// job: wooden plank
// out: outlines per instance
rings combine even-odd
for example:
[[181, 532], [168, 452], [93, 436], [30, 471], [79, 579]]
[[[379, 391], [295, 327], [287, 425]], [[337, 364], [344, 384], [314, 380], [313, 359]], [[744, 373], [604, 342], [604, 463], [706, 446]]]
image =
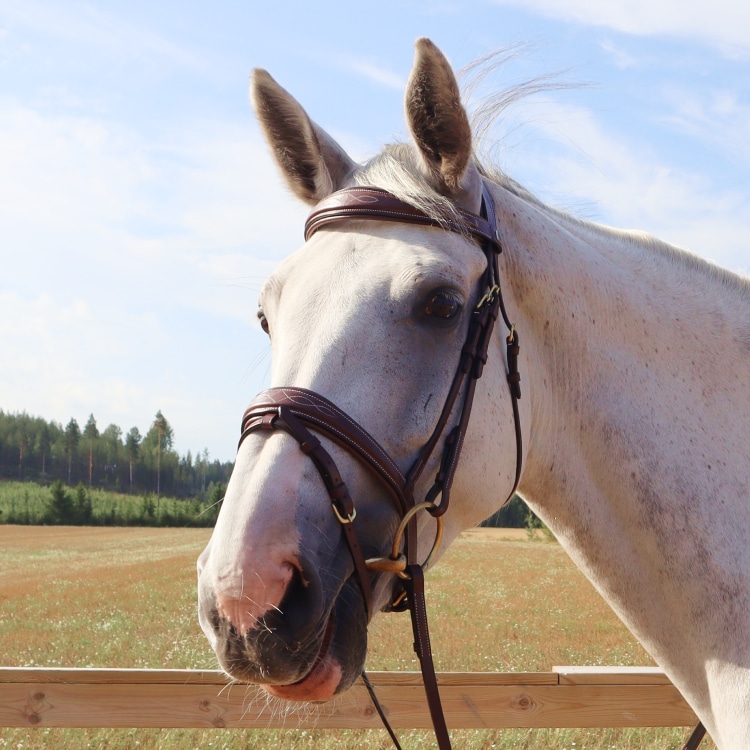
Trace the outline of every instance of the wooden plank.
[[[559, 675], [554, 672], [517, 672], [505, 673], [483, 672], [441, 672], [436, 675], [439, 686], [469, 686], [473, 688], [484, 686], [519, 685], [559, 685]], [[422, 687], [423, 683], [421, 672], [403, 672], [368, 672], [368, 676], [374, 686], [399, 685], [410, 685]]]
[[[253, 686], [228, 685], [220, 672], [169, 670], [35, 670], [32, 674], [44, 673], [45, 679], [33, 683], [27, 670], [16, 670], [18, 679], [11, 680], [10, 670], [5, 670], [0, 685], [0, 726], [91, 727], [179, 727], [312, 728], [328, 729], [380, 727], [379, 719], [362, 684], [334, 700], [321, 706], [293, 705], [268, 700], [264, 692]], [[449, 728], [687, 726], [695, 723], [696, 718], [672, 684], [622, 685], [596, 684], [556, 684], [558, 675], [494, 674], [452, 673], [440, 675], [442, 698]], [[429, 728], [431, 724], [418, 673], [372, 673], [371, 678], [392, 723], [397, 728]]]
[[560, 684], [579, 685], [670, 685], [671, 681], [659, 667], [608, 667], [574, 666], [554, 666], [553, 670], [559, 677]]
[[[449, 722], [450, 727], [476, 728], [484, 726], [496, 728], [513, 727], [538, 728], [569, 728], [693, 726], [697, 719], [678, 691], [672, 686], [574, 686], [560, 685], [555, 687], [511, 688], [478, 691], [472, 701], [479, 708], [478, 715], [467, 721], [466, 713], [460, 714], [458, 705], [453, 708]], [[461, 695], [464, 700], [469, 696]]]
[[218, 670], [154, 669], [71, 668], [56, 668], [34, 667], [23, 668], [11, 667], [0, 667], [0, 683], [35, 683], [39, 684], [54, 683], [89, 684], [129, 684], [133, 685], [144, 684], [208, 684], [224, 686], [231, 682], [223, 672]]
[[[56, 668], [34, 667], [24, 668], [0, 667], [0, 683], [38, 683], [103, 684], [174, 684], [178, 685], [195, 684], [226, 686], [234, 683], [220, 670], [72, 668]], [[437, 675], [439, 685], [512, 685], [517, 684], [540, 685], [557, 685], [560, 679], [555, 672], [512, 673], [442, 672]], [[396, 672], [368, 672], [368, 676], [374, 685], [423, 685], [421, 673], [416, 671], [400, 671]]]

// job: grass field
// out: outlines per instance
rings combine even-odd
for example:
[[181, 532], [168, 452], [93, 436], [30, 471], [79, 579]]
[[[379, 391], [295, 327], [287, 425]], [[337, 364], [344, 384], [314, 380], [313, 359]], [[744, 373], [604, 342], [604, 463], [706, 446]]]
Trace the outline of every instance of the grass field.
[[[196, 622], [195, 562], [211, 531], [204, 529], [170, 529], [0, 526], [0, 665], [13, 666], [216, 668], [214, 657]], [[481, 529], [461, 537], [427, 578], [434, 653], [438, 670], [479, 671], [547, 671], [554, 665], [647, 665], [651, 661], [556, 544], [528, 540], [524, 532]], [[384, 731], [314, 731], [301, 726], [281, 731], [241, 730], [120, 730], [0, 729], [0, 748], [74, 750], [86, 748], [191, 750], [195, 749], [276, 748], [290, 750], [391, 747]], [[455, 750], [475, 750], [497, 748], [620, 750], [679, 748], [687, 735], [686, 729], [655, 730], [466, 730], [452, 732]], [[408, 615], [382, 615], [371, 627], [369, 670], [415, 670]], [[401, 732], [404, 748], [433, 748], [433, 737], [426, 731]], [[715, 747], [706, 740], [701, 750]]]

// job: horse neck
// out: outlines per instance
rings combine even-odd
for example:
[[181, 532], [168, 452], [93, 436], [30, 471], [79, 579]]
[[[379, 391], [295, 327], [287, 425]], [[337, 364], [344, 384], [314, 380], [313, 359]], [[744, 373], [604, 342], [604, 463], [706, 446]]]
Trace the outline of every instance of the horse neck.
[[[529, 443], [521, 491], [592, 581], [661, 665], [695, 684], [707, 649], [722, 649], [727, 630], [750, 632], [747, 572], [750, 568], [749, 511], [750, 481], [745, 454], [750, 435], [750, 339], [748, 289], [743, 283], [664, 247], [575, 222], [504, 189], [495, 198], [505, 247], [501, 272], [517, 318], [522, 347]], [[708, 633], [703, 625], [691, 622], [690, 606], [704, 608], [715, 602], [719, 612]], [[679, 644], [659, 631], [662, 618], [686, 619]], [[719, 593], [731, 588], [736, 604], [722, 606]], [[679, 652], [693, 646], [695, 660], [687, 665]], [[746, 645], [742, 656], [731, 657], [750, 666], [750, 654]]]
[[[529, 382], [531, 408], [529, 461], [551, 468], [549, 462], [563, 457], [591, 473], [603, 462], [605, 474], [612, 475], [612, 450], [629, 458], [629, 486], [646, 472], [657, 485], [659, 468], [690, 466], [690, 471], [707, 490], [722, 476], [723, 463], [710, 460], [718, 439], [726, 448], [723, 457], [730, 460], [737, 451], [738, 436], [748, 432], [745, 416], [750, 405], [750, 283], [662, 243], [576, 221], [505, 190], [497, 202], [505, 249], [501, 277], [509, 287], [523, 347], [524, 379]], [[540, 471], [526, 471], [523, 487], [537, 496], [545, 486]], [[736, 476], [746, 462], [737, 454], [737, 464], [728, 468]], [[698, 442], [696, 450], [685, 450], [692, 437]]]

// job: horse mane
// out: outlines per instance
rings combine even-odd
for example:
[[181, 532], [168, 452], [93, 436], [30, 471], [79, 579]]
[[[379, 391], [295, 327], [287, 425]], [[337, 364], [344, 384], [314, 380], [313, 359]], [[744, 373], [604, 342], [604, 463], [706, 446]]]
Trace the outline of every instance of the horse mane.
[[507, 175], [495, 165], [486, 166], [478, 163], [481, 174], [488, 180], [538, 208], [558, 222], [575, 230], [578, 235], [582, 234], [611, 245], [628, 246], [645, 250], [655, 260], [659, 260], [668, 265], [684, 268], [690, 276], [708, 278], [726, 288], [740, 293], [741, 298], [746, 304], [750, 304], [750, 279], [708, 261], [687, 249], [673, 245], [642, 230], [622, 229], [578, 218], [564, 211], [548, 205]]

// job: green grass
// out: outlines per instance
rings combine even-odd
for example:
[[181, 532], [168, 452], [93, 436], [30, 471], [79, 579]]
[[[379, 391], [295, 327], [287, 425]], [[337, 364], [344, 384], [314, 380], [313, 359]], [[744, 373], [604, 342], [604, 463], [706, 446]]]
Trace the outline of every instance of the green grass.
[[[101, 528], [0, 526], [0, 664], [11, 666], [216, 668], [215, 659], [196, 622], [195, 560], [211, 533], [204, 529]], [[547, 671], [554, 665], [646, 665], [650, 660], [556, 544], [524, 541], [510, 542], [460, 539], [428, 577], [428, 600], [437, 669], [466, 671]], [[168, 750], [274, 748], [281, 750], [339, 750], [346, 748], [390, 748], [385, 731], [324, 731], [301, 726], [283, 730], [121, 730], [0, 729], [0, 750], [110, 748], [114, 750], [164, 748]], [[687, 737], [688, 730], [586, 730], [465, 730], [452, 732], [455, 750], [566, 748], [570, 750], [678, 749]], [[368, 670], [416, 669], [408, 615], [382, 615], [372, 626]], [[433, 735], [425, 731], [401, 731], [403, 748], [434, 748]]]

